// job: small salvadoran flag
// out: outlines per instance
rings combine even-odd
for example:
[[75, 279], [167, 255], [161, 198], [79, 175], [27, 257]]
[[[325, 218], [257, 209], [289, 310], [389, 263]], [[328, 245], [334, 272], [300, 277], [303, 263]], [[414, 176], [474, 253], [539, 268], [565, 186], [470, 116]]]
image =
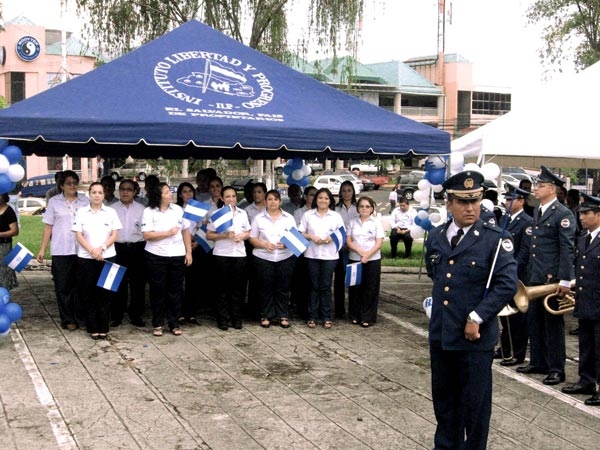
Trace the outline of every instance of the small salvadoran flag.
[[221, 208], [215, 211], [212, 215], [210, 219], [214, 225], [217, 233], [222, 233], [228, 230], [233, 224], [233, 210], [231, 205], [226, 205]]
[[10, 251], [4, 259], [3, 262], [6, 265], [17, 272], [21, 272], [28, 264], [33, 257], [33, 253], [20, 243], [17, 243], [14, 248]]
[[330, 236], [335, 245], [338, 252], [344, 247], [346, 241], [346, 237], [347, 235], [344, 226], [341, 226], [340, 228], [333, 232]]
[[202, 226], [197, 229], [194, 235], [194, 239], [205, 252], [208, 253], [212, 250], [214, 246], [214, 242], [207, 239], [206, 234], [207, 229], [207, 225], [203, 224]]
[[346, 267], [345, 286], [348, 287], [362, 284], [361, 283], [362, 275], [362, 264], [359, 262], [353, 263], [347, 265]]
[[301, 255], [309, 246], [309, 242], [296, 227], [286, 230], [281, 239], [281, 243], [288, 249], [297, 257]]
[[114, 292], [118, 290], [120, 284], [126, 271], [126, 268], [117, 264], [106, 261], [97, 284], [97, 286]]
[[190, 199], [184, 209], [184, 213], [183, 217], [193, 222], [201, 222], [208, 212], [210, 208], [210, 205], [193, 199]]

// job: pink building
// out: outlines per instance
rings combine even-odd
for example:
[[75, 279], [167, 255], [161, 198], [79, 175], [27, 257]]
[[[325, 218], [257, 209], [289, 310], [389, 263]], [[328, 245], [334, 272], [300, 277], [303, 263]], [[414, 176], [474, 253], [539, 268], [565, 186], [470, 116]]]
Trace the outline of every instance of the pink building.
[[[61, 30], [50, 30], [34, 24], [25, 17], [21, 16], [5, 23], [4, 29], [0, 34], [0, 94], [9, 105], [30, 97], [63, 82], [94, 69], [96, 57], [77, 40], [65, 32], [64, 39]], [[34, 155], [26, 157], [26, 178], [66, 169], [76, 170], [83, 182], [96, 179], [97, 167], [95, 158], [71, 158], [66, 155], [59, 157], [39, 157]]]

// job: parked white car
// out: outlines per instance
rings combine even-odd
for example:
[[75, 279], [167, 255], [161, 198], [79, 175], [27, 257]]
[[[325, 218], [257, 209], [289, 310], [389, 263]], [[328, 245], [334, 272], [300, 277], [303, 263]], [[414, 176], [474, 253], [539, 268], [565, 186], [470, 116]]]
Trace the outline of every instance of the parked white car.
[[315, 180], [314, 185], [317, 189], [326, 188], [330, 190], [333, 195], [338, 195], [342, 182], [346, 181], [350, 181], [353, 183], [357, 196], [363, 189], [363, 185], [361, 180], [351, 174], [345, 174], [341, 175], [321, 175]]
[[39, 214], [43, 212], [46, 208], [46, 204], [45, 199], [42, 198], [32, 197], [18, 199], [17, 207], [20, 215], [30, 215]]

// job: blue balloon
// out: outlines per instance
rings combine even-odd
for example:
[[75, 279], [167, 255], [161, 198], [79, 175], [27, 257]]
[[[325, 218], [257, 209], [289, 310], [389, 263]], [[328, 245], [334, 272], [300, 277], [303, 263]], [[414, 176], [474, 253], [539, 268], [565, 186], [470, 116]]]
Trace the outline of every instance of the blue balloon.
[[298, 158], [294, 158], [290, 161], [292, 161], [291, 165], [293, 169], [294, 170], [300, 169], [302, 168], [304, 164], [302, 159]]
[[3, 333], [7, 331], [10, 327], [11, 322], [9, 318], [6, 314], [0, 314], [0, 333]]
[[286, 175], [291, 175], [294, 169], [293, 169], [291, 165], [286, 164], [283, 168], [283, 173]]
[[5, 304], [9, 303], [10, 299], [10, 292], [5, 288], [4, 287], [0, 287], [0, 304], [4, 305]]
[[309, 178], [306, 176], [305, 176], [300, 180], [295, 183], [302, 187], [307, 186], [310, 182]]
[[7, 158], [10, 163], [10, 164], [14, 164], [18, 163], [21, 159], [22, 157], [22, 153], [20, 148], [14, 145], [9, 145], [4, 149], [2, 150], [2, 154]]
[[433, 185], [438, 185], [443, 184], [446, 178], [446, 172], [444, 168], [439, 168], [441, 169], [434, 169], [426, 172], [426, 174], [429, 174], [428, 181]]
[[433, 228], [433, 225], [430, 219], [428, 218], [424, 218], [426, 219], [422, 219], [420, 226], [425, 230], [428, 231]]
[[422, 220], [419, 216], [415, 216], [414, 221], [414, 222], [417, 226], [421, 226]]
[[298, 183], [295, 179], [294, 181], [293, 177], [290, 175], [289, 174], [286, 180], [286, 184], [287, 182], [288, 186], [294, 184], [298, 184]]
[[13, 303], [9, 303], [5, 305], [4, 310], [4, 314], [9, 317], [10, 321], [14, 322], [18, 320], [22, 317], [22, 309], [19, 304]]
[[8, 193], [10, 191], [11, 187], [11, 182], [7, 174], [3, 173], [0, 173], [0, 194]]

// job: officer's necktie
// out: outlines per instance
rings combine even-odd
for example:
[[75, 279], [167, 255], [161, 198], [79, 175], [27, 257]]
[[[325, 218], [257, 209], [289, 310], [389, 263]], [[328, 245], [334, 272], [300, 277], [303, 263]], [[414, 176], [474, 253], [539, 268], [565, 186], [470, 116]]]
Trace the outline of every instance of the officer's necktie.
[[585, 249], [587, 249], [591, 243], [592, 237], [591, 233], [588, 233], [586, 237], [585, 244]]
[[455, 235], [451, 238], [450, 243], [453, 250], [457, 245], [461, 238], [464, 233], [463, 229], [461, 228], [459, 228], [459, 229]]

